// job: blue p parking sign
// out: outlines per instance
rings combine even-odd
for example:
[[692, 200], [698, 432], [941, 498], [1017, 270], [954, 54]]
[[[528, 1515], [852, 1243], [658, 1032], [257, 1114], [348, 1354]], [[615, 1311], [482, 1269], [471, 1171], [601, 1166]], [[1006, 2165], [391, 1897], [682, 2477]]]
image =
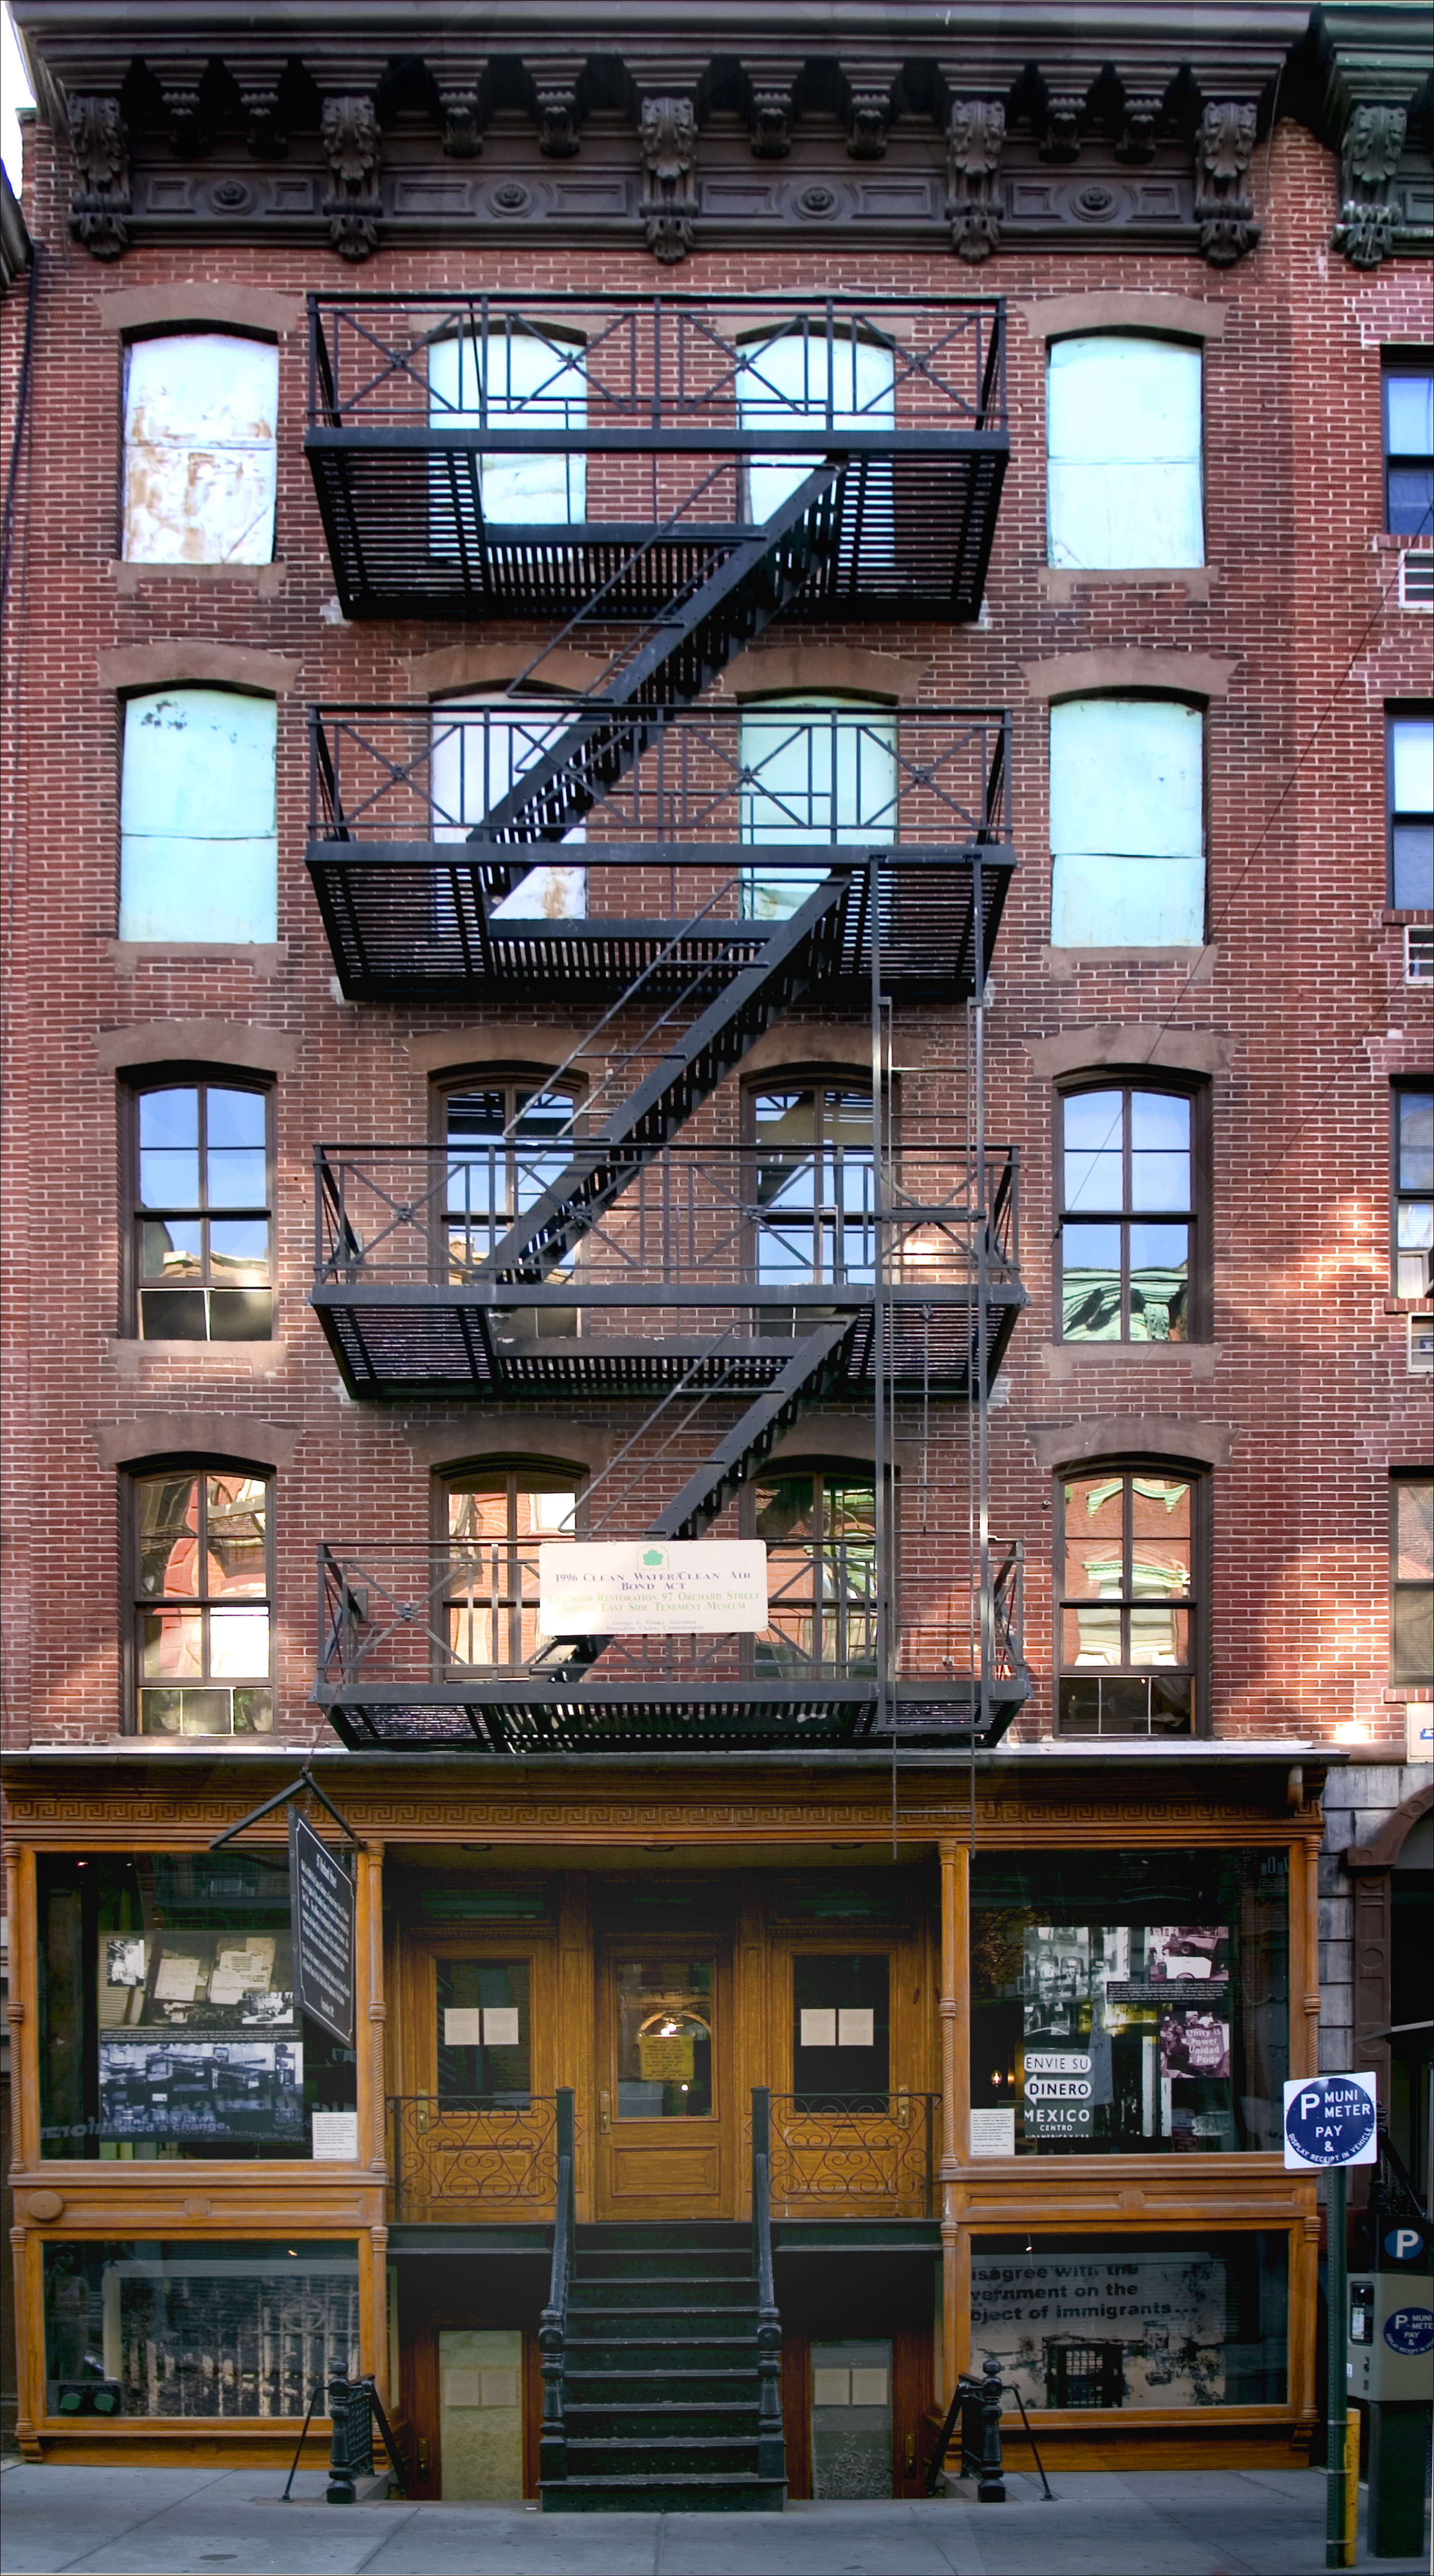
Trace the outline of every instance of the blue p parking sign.
[[1323, 2075], [1284, 2084], [1284, 2163], [1287, 2170], [1318, 2169], [1375, 2163], [1378, 2152], [1376, 2129], [1376, 2083], [1373, 2073]]

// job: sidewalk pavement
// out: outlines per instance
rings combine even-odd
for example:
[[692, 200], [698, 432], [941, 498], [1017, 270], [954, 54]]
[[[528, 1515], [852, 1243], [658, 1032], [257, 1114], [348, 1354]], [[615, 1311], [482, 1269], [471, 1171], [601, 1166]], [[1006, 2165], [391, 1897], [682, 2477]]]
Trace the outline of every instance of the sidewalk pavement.
[[[1055, 2475], [1056, 2503], [1045, 2502], [1033, 2476], [1011, 2473], [1006, 2506], [981, 2505], [964, 2485], [938, 2501], [792, 2505], [782, 2516], [633, 2514], [555, 2517], [530, 2507], [385, 2503], [330, 2508], [318, 2472], [295, 2479], [296, 2503], [281, 2505], [282, 2475], [267, 2472], [7, 2465], [0, 2487], [0, 2569], [4, 2576], [56, 2576], [70, 2570], [117, 2576], [755, 2576], [1324, 2576], [1325, 2480], [1309, 2470]], [[1363, 2547], [1363, 2494], [1359, 2562], [1388, 2576], [1424, 2576], [1426, 2558], [1369, 2560]]]

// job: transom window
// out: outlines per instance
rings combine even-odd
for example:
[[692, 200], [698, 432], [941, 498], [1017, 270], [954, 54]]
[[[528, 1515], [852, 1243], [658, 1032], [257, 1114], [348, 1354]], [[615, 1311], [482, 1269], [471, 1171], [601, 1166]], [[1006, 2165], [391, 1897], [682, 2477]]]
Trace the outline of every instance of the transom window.
[[1399, 1085], [1393, 1093], [1394, 1203], [1394, 1291], [1400, 1298], [1424, 1298], [1434, 1287], [1434, 1085]]
[[870, 1090], [823, 1082], [751, 1092], [748, 1099], [756, 1146], [756, 1272], [764, 1286], [870, 1282], [875, 1263], [873, 1115]]
[[1196, 1729], [1195, 1483], [1159, 1468], [1101, 1469], [1062, 1480], [1058, 1487], [1059, 1639], [1058, 1732], [1086, 1735], [1149, 1736], [1190, 1734]]
[[540, 1544], [573, 1537], [579, 1485], [572, 1471], [532, 1464], [512, 1467], [486, 1466], [445, 1479], [441, 1494], [446, 1561], [443, 1614], [448, 1654], [454, 1666], [492, 1670], [519, 1669], [529, 1664], [543, 1642], [538, 1629]]
[[1048, 358], [1047, 410], [1049, 563], [1081, 568], [1152, 568], [1203, 565], [1202, 432], [1202, 354], [1199, 348], [1146, 336], [1104, 334], [1055, 341]]
[[134, 1237], [137, 1325], [140, 1338], [203, 1341], [268, 1339], [273, 1321], [269, 1123], [269, 1094], [227, 1083], [198, 1081], [143, 1090], [134, 1097], [136, 1179]]
[[189, 1737], [270, 1733], [273, 1723], [268, 1483], [250, 1470], [183, 1466], [134, 1478], [132, 1488], [135, 1559], [135, 1662], [138, 1727], [142, 1734]]
[[125, 352], [123, 559], [137, 562], [258, 564], [273, 558], [279, 353], [276, 345], [233, 334], [197, 332], [153, 337], [131, 343]]
[[1387, 789], [1389, 844], [1390, 898], [1393, 909], [1434, 909], [1434, 711], [1428, 708], [1389, 714], [1387, 725]]
[[1183, 1341], [1188, 1339], [1196, 1241], [1194, 1103], [1189, 1094], [1119, 1085], [1068, 1093], [1061, 1099], [1060, 1335], [1068, 1340]]
[[1391, 1680], [1396, 1684], [1426, 1684], [1434, 1681], [1434, 1477], [1424, 1474], [1395, 1476], [1391, 1483]]
[[1391, 533], [1428, 539], [1434, 524], [1434, 353], [1427, 351], [1386, 354], [1383, 372], [1383, 415], [1387, 527]]
[[1204, 938], [1205, 886], [1202, 711], [1177, 700], [1111, 697], [1072, 699], [1052, 706], [1050, 721], [1050, 828], [1052, 859], [1052, 942], [1059, 947], [1198, 945]]
[[768, 1475], [755, 1488], [755, 1534], [769, 1545], [769, 1627], [757, 1646], [757, 1668], [796, 1675], [817, 1664], [856, 1673], [874, 1671], [876, 1651], [877, 1560], [876, 1488], [870, 1471], [836, 1469]]

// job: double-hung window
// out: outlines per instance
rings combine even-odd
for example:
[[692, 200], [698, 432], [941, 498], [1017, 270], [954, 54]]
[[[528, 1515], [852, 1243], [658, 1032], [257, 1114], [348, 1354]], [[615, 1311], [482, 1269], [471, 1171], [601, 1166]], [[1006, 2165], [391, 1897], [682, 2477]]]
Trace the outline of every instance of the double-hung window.
[[1434, 708], [1391, 709], [1387, 716], [1386, 776], [1390, 902], [1395, 910], [1426, 910], [1434, 908]]
[[[445, 1161], [444, 1222], [446, 1275], [456, 1283], [470, 1280], [518, 1218], [539, 1201], [571, 1161], [574, 1102], [569, 1091], [502, 1080], [454, 1086], [443, 1095]], [[562, 1310], [562, 1326], [572, 1329], [572, 1310]]]
[[541, 1545], [573, 1538], [579, 1487], [571, 1471], [524, 1464], [509, 1468], [493, 1464], [448, 1477], [439, 1490], [443, 1630], [449, 1667], [495, 1671], [520, 1670], [529, 1664], [545, 1641], [538, 1625]]
[[1067, 1340], [1180, 1342], [1190, 1338], [1192, 1292], [1197, 1283], [1197, 1212], [1196, 1099], [1188, 1092], [1133, 1085], [1103, 1085], [1066, 1092], [1060, 1103], [1060, 1336]]
[[269, 1339], [272, 1329], [270, 1096], [264, 1088], [222, 1081], [197, 1080], [144, 1087], [133, 1094], [135, 1324], [144, 1340], [228, 1341]]
[[[897, 835], [897, 720], [890, 708], [795, 695], [746, 705], [740, 718], [741, 834], [743, 845], [776, 851], [806, 847], [895, 842]], [[825, 870], [753, 866], [743, 869], [743, 913], [760, 920], [790, 917], [824, 881]]]
[[124, 708], [119, 931], [121, 939], [150, 943], [272, 943], [277, 937], [276, 700], [203, 687], [178, 687], [131, 697]]
[[876, 1487], [870, 1471], [836, 1469], [772, 1474], [761, 1479], [755, 1490], [755, 1534], [768, 1545], [769, 1625], [757, 1648], [757, 1668], [796, 1676], [816, 1665], [852, 1673], [874, 1671], [877, 1636], [877, 1550]]
[[[738, 419], [741, 430], [771, 436], [775, 447], [783, 430], [821, 428], [890, 431], [895, 426], [895, 354], [888, 341], [844, 326], [829, 331], [823, 318], [814, 315], [744, 346], [736, 381]], [[756, 523], [769, 519], [822, 462], [818, 455], [798, 456], [753, 456], [745, 470], [747, 515]], [[881, 517], [880, 495], [884, 495], [890, 525], [890, 462], [881, 458], [867, 463], [861, 477], [868, 516]]]
[[757, 1277], [763, 1288], [868, 1283], [875, 1276], [875, 1160], [871, 1091], [820, 1082], [759, 1089], [748, 1095], [755, 1146], [752, 1199]]
[[1197, 1730], [1196, 1665], [1197, 1590], [1195, 1560], [1199, 1488], [1193, 1479], [1156, 1466], [1116, 1467], [1087, 1469], [1058, 1483], [1058, 1732], [1085, 1735], [1138, 1736], [1185, 1735]]
[[1386, 353], [1382, 380], [1386, 526], [1391, 533], [1429, 542], [1434, 534], [1434, 352], [1427, 350]]
[[[560, 741], [565, 724], [531, 708], [518, 709], [498, 699], [486, 703], [470, 696], [461, 701], [435, 701], [430, 716], [429, 772], [433, 838], [440, 843], [467, 844], [471, 831], [496, 811], [521, 780]], [[489, 909], [490, 920], [582, 919], [587, 913], [587, 873], [583, 865], [547, 862], [524, 868], [520, 844], [491, 854], [515, 860], [520, 869], [515, 885]], [[586, 826], [577, 821], [562, 836], [565, 846], [585, 842]], [[441, 928], [456, 917], [450, 897], [440, 892]], [[562, 798], [561, 784], [552, 792]]]
[[1391, 1481], [1391, 1681], [1397, 1685], [1434, 1684], [1434, 1478], [1426, 1473], [1396, 1474]]
[[1050, 720], [1050, 832], [1052, 855], [1052, 943], [1073, 947], [1198, 945], [1205, 937], [1204, 718], [1200, 708], [1169, 698], [1101, 696], [1066, 700], [1052, 706]]
[[456, 446], [430, 460], [430, 549], [437, 560], [455, 561], [481, 543], [481, 525], [571, 525], [584, 521], [587, 506], [585, 454], [542, 446], [545, 435], [581, 432], [587, 422], [587, 387], [583, 342], [507, 312], [489, 332], [455, 334], [434, 340], [428, 351], [428, 418], [432, 432], [484, 429], [532, 433], [534, 444], [529, 452], [472, 455]]
[[1397, 1085], [1392, 1093], [1393, 1204], [1393, 1291], [1400, 1298], [1423, 1299], [1434, 1289], [1434, 1086], [1410, 1082]]
[[134, 1559], [134, 1665], [138, 1731], [146, 1735], [205, 1737], [269, 1733], [273, 1726], [270, 1538], [267, 1481], [254, 1471], [217, 1465], [182, 1465], [133, 1477], [131, 1487]]
[[271, 560], [274, 548], [278, 374], [276, 345], [232, 334], [196, 332], [135, 340], [125, 350], [123, 559], [139, 563], [260, 564]]
[[1052, 566], [1083, 569], [1198, 567], [1204, 563], [1202, 464], [1202, 354], [1199, 348], [1148, 336], [1101, 334], [1060, 340], [1050, 347], [1047, 381], [1048, 516], [1049, 561]]

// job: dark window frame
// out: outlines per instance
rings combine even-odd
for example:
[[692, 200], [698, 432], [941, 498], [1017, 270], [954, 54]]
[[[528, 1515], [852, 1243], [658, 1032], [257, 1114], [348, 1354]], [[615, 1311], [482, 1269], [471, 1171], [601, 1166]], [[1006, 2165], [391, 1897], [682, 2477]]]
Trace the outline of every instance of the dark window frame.
[[[1126, 1101], [1138, 1091], [1188, 1099], [1191, 1109], [1191, 1206], [1187, 1216], [1176, 1212], [1123, 1210], [1109, 1218], [1086, 1211], [1069, 1212], [1073, 1222], [1118, 1222], [1121, 1229], [1121, 1333], [1109, 1338], [1123, 1346], [1153, 1348], [1153, 1344], [1133, 1342], [1128, 1328], [1129, 1228], [1134, 1222], [1185, 1222], [1189, 1225], [1190, 1245], [1187, 1279], [1187, 1324], [1181, 1347], [1210, 1342], [1213, 1331], [1212, 1235], [1213, 1169], [1211, 1085], [1208, 1079], [1142, 1064], [1076, 1069], [1056, 1083], [1053, 1164], [1053, 1228], [1058, 1254], [1052, 1265], [1052, 1339], [1075, 1348], [1101, 1349], [1107, 1344], [1092, 1337], [1065, 1336], [1062, 1249], [1065, 1220], [1065, 1111], [1068, 1100], [1099, 1091], [1119, 1090]], [[1128, 1105], [1123, 1112], [1123, 1194], [1129, 1199], [1130, 1119]]]
[[1434, 1476], [1428, 1468], [1392, 1469], [1390, 1476], [1389, 1531], [1389, 1673], [1391, 1687], [1417, 1689], [1434, 1682], [1434, 1655], [1429, 1670], [1415, 1672], [1400, 1669], [1397, 1647], [1396, 1605], [1401, 1595], [1434, 1594], [1434, 1578], [1401, 1578], [1398, 1571], [1398, 1514], [1399, 1492], [1406, 1487], [1427, 1487], [1434, 1483]]
[[1434, 809], [1398, 809], [1394, 801], [1395, 775], [1394, 741], [1396, 728], [1402, 723], [1434, 723], [1434, 699], [1387, 702], [1385, 711], [1385, 809], [1388, 907], [1395, 911], [1423, 913], [1428, 907], [1399, 902], [1397, 898], [1395, 836], [1397, 827], [1427, 825], [1434, 837]]
[[[265, 1610], [268, 1623], [268, 1687], [271, 1703], [271, 1724], [263, 1733], [276, 1740], [278, 1715], [276, 1557], [273, 1500], [276, 1478], [272, 1468], [236, 1454], [166, 1453], [128, 1463], [123, 1470], [120, 1521], [124, 1554], [126, 1611], [122, 1644], [122, 1734], [148, 1741], [233, 1743], [236, 1732], [172, 1739], [161, 1732], [146, 1737], [141, 1726], [140, 1693], [143, 1684], [140, 1622], [145, 1611], [161, 1606], [208, 1606], [210, 1594], [145, 1596], [141, 1589], [142, 1513], [139, 1492], [141, 1485], [168, 1477], [191, 1477], [201, 1485], [197, 1550], [206, 1558], [204, 1479], [217, 1475], [243, 1476], [264, 1486], [264, 1594], [243, 1596], [236, 1606]], [[230, 1687], [206, 1674], [187, 1686], [197, 1689]]]
[[[434, 1471], [430, 1481], [430, 1533], [436, 1567], [445, 1572], [457, 1547], [448, 1522], [449, 1497], [455, 1494], [504, 1492], [507, 1505], [505, 1538], [498, 1544], [510, 1549], [524, 1543], [513, 1530], [519, 1492], [575, 1492], [572, 1537], [585, 1535], [585, 1499], [590, 1478], [587, 1467], [549, 1455], [502, 1453], [493, 1456], [448, 1462]], [[519, 1670], [521, 1661], [511, 1650], [521, 1643], [522, 1612], [528, 1604], [520, 1587], [505, 1590], [497, 1606], [507, 1632], [508, 1653], [498, 1670]], [[490, 1668], [468, 1662], [434, 1642], [434, 1679], [452, 1679], [461, 1674]], [[461, 1599], [450, 1606], [445, 1587], [444, 1598], [432, 1600], [431, 1626], [443, 1622], [446, 1633], [449, 1606], [462, 1607]]]
[[[1163, 1673], [1190, 1673], [1194, 1712], [1188, 1734], [1171, 1732], [1168, 1741], [1193, 1740], [1211, 1736], [1209, 1598], [1212, 1506], [1210, 1472], [1195, 1462], [1122, 1453], [1107, 1459], [1084, 1460], [1055, 1472], [1052, 1504], [1054, 1537], [1052, 1669], [1053, 1687], [1053, 1732], [1056, 1738], [1097, 1743], [1104, 1740], [1103, 1730], [1065, 1725], [1061, 1706], [1067, 1680], [1157, 1678]], [[1191, 1583], [1187, 1597], [1170, 1605], [1190, 1611], [1190, 1659], [1187, 1666], [1122, 1665], [1093, 1668], [1067, 1665], [1064, 1660], [1064, 1615], [1067, 1609], [1092, 1605], [1089, 1596], [1078, 1598], [1065, 1592], [1066, 1526], [1065, 1483], [1118, 1476], [1127, 1482], [1144, 1474], [1183, 1482], [1191, 1489]], [[1128, 1503], [1123, 1504], [1123, 1588], [1118, 1601], [1108, 1604], [1126, 1614], [1133, 1607], [1159, 1607], [1157, 1601], [1136, 1601], [1128, 1579], [1133, 1517]], [[1164, 1741], [1148, 1725], [1144, 1733], [1109, 1730], [1109, 1741]]]
[[1383, 479], [1383, 518], [1385, 531], [1403, 537], [1410, 543], [1430, 543], [1434, 528], [1427, 513], [1418, 529], [1410, 530], [1394, 529], [1390, 489], [1391, 472], [1421, 470], [1434, 476], [1434, 458], [1391, 447], [1388, 390], [1391, 379], [1402, 377], [1434, 377], [1434, 346], [1387, 349], [1382, 353], [1380, 385], [1381, 405], [1381, 444]]
[[[875, 1622], [880, 1603], [881, 1575], [884, 1564], [886, 1600], [894, 1620], [899, 1602], [898, 1545], [900, 1518], [900, 1477], [894, 1467], [888, 1470], [885, 1498], [879, 1493], [874, 1462], [858, 1459], [845, 1459], [814, 1451], [769, 1461], [745, 1486], [738, 1509], [742, 1536], [758, 1537], [759, 1499], [764, 1486], [786, 1479], [809, 1479], [813, 1485], [812, 1517], [820, 1516], [817, 1488], [839, 1483], [862, 1486], [871, 1492], [873, 1509], [873, 1585], [869, 1615], [859, 1607], [856, 1616], [871, 1615], [875, 1656]], [[809, 1550], [810, 1584], [801, 1591], [778, 1588], [775, 1605], [798, 1617], [807, 1610], [814, 1623], [820, 1611], [824, 1623], [834, 1614], [839, 1632], [845, 1626], [840, 1605], [848, 1604], [848, 1594], [828, 1590], [816, 1577], [819, 1566], [833, 1562], [822, 1534], [810, 1541], [772, 1539], [771, 1545]], [[754, 1672], [763, 1653], [770, 1665], [772, 1650], [751, 1639], [751, 1662]]]
[[[1399, 1100], [1409, 1095], [1426, 1096], [1434, 1103], [1434, 1080], [1408, 1076], [1396, 1078], [1390, 1085], [1390, 1293], [1396, 1297], [1401, 1295], [1399, 1283], [1399, 1210], [1405, 1200], [1421, 1204], [1432, 1195], [1429, 1191], [1403, 1189], [1401, 1177]], [[1425, 1283], [1414, 1295], [1417, 1302], [1424, 1302], [1434, 1290], [1434, 1249], [1423, 1255], [1425, 1266]]]
[[[253, 1221], [261, 1217], [269, 1228], [268, 1289], [270, 1304], [269, 1331], [261, 1335], [193, 1337], [196, 1347], [230, 1346], [250, 1342], [274, 1342], [278, 1303], [277, 1218], [276, 1078], [266, 1073], [214, 1064], [178, 1061], [149, 1064], [127, 1070], [120, 1083], [120, 1167], [125, 1213], [121, 1245], [120, 1336], [128, 1340], [142, 1340], [140, 1297], [143, 1280], [140, 1234], [145, 1219], [199, 1220], [206, 1228], [211, 1218]], [[205, 1115], [202, 1096], [209, 1088], [247, 1092], [264, 1099], [266, 1206], [210, 1211], [204, 1203], [204, 1144], [199, 1144], [201, 1201], [194, 1209], [144, 1209], [140, 1195], [140, 1103], [149, 1094], [192, 1089], [201, 1093], [201, 1140]], [[203, 1278], [194, 1287], [207, 1298], [212, 1291], [206, 1236]]]

